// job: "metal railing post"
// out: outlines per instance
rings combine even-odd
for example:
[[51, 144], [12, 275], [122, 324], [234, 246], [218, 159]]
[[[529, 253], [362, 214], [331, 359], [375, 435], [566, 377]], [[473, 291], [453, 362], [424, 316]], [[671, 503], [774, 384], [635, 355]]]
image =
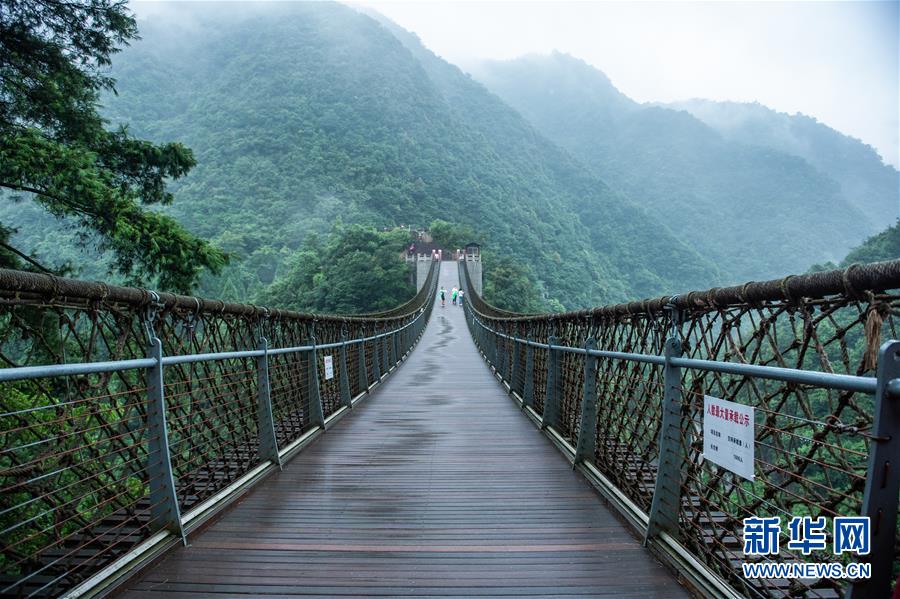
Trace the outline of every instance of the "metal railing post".
[[558, 337], [550, 336], [548, 342], [549, 347], [548, 349], [547, 372], [545, 397], [542, 415], [541, 428], [544, 429], [551, 427], [557, 429], [559, 428], [560, 411], [560, 350], [554, 348], [558, 341]]
[[485, 336], [486, 354], [487, 359], [491, 367], [496, 371], [495, 363], [495, 359], [496, 337], [492, 330], [486, 330]]
[[509, 347], [510, 341], [509, 337], [504, 337], [502, 343], [502, 361], [501, 359], [502, 370], [501, 375], [503, 380], [509, 381], [510, 364], [512, 352], [511, 352]]
[[265, 352], [256, 358], [258, 390], [257, 414], [259, 441], [259, 456], [261, 461], [271, 461], [281, 469], [282, 465], [278, 449], [274, 426], [274, 422], [271, 399], [268, 362], [268, 344], [266, 337], [260, 337], [257, 349]]
[[403, 332], [396, 332], [391, 335], [392, 343], [394, 363], [396, 364], [400, 362], [402, 358], [402, 354], [400, 350], [400, 343], [399, 336], [403, 334]]
[[520, 343], [518, 339], [514, 337], [511, 341], [512, 343], [512, 360], [510, 370], [510, 377], [509, 381], [510, 387], [510, 392], [516, 392], [521, 393], [521, 392], [516, 383], [516, 378], [519, 373], [520, 368], [521, 350]]
[[491, 348], [492, 363], [496, 372], [500, 374], [502, 379], [502, 370], [500, 366], [500, 338], [497, 332], [492, 333]]
[[497, 349], [497, 338], [496, 334], [493, 330], [489, 330], [486, 332], [487, 356], [488, 362], [494, 373], [497, 373], [496, 353]]
[[[596, 449], [597, 423], [597, 404], [598, 400], [596, 392], [598, 365], [598, 358], [588, 353], [584, 360], [584, 380], [580, 424], [574, 462], [577, 464], [583, 462], [593, 463]], [[588, 351], [597, 349], [596, 340], [590, 337], [586, 342], [585, 347]]]
[[522, 408], [529, 407], [533, 407], [534, 399], [534, 347], [529, 343], [533, 341], [529, 334], [526, 338], [526, 358], [522, 402]]
[[349, 379], [347, 352], [347, 344], [346, 335], [342, 335], [342, 343], [339, 350], [340, 383], [341, 403], [344, 407], [352, 408], [352, 400]]
[[379, 348], [380, 339], [372, 339], [373, 345], [372, 370], [373, 380], [373, 384], [381, 380], [381, 360]]
[[898, 512], [898, 494], [900, 490], [900, 477], [897, 472], [900, 462], [900, 341], [888, 341], [881, 346], [877, 364], [877, 388], [875, 398], [868, 465], [861, 514], [870, 518], [870, 551], [868, 555], [860, 556], [858, 560], [872, 564], [871, 578], [855, 581], [846, 596], [850, 599], [859, 599], [865, 597], [887, 597], [890, 593]]
[[388, 366], [386, 370], [389, 370], [395, 366], [397, 359], [394, 341], [395, 335], [392, 331], [388, 336], [384, 338], [386, 346], [387, 346]]
[[146, 371], [148, 400], [147, 417], [148, 452], [147, 465], [151, 511], [151, 529], [155, 531], [166, 530], [181, 538], [182, 543], [186, 545], [186, 538], [182, 524], [173, 473], [169, 446], [165, 404], [162, 353], [162, 343], [157, 337], [152, 337], [147, 355], [156, 363]]
[[650, 511], [648, 525], [644, 541], [645, 546], [663, 530], [673, 535], [677, 533], [681, 494], [683, 453], [680, 430], [682, 407], [681, 368], [671, 364], [670, 359], [682, 356], [682, 341], [676, 337], [670, 337], [665, 343], [664, 388], [661, 425], [659, 434], [657, 476]]
[[366, 364], [366, 358], [365, 341], [358, 341], [358, 382], [361, 392], [367, 392], [369, 387], [367, 369]]
[[497, 331], [493, 335], [493, 346], [494, 350], [493, 355], [493, 360], [495, 371], [499, 375], [500, 381], [504, 380], [503, 355], [502, 349], [503, 339]]
[[390, 371], [391, 367], [390, 356], [390, 349], [388, 341], [388, 337], [385, 333], [387, 327], [384, 327], [382, 333], [385, 335], [381, 337], [381, 355], [383, 362], [383, 366], [382, 370], [385, 375]]
[[309, 408], [309, 415], [310, 423], [319, 427], [324, 427], [324, 415], [320, 392], [318, 377], [318, 370], [316, 344], [316, 340], [314, 336], [312, 338], [312, 349], [309, 350], [308, 370]]

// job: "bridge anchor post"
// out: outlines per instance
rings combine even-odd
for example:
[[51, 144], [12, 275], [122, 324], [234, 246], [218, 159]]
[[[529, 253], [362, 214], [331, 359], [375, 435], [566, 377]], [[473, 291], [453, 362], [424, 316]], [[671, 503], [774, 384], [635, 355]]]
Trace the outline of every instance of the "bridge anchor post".
[[664, 390], [661, 427], [658, 445], [658, 461], [656, 482], [651, 505], [647, 530], [644, 541], [644, 547], [662, 531], [675, 535], [678, 527], [678, 519], [681, 497], [683, 453], [680, 428], [682, 405], [681, 368], [671, 364], [670, 359], [682, 356], [682, 343], [680, 338], [672, 337], [667, 340], [665, 345]]
[[859, 599], [865, 597], [887, 597], [890, 593], [898, 512], [900, 481], [897, 470], [900, 466], [900, 341], [892, 340], [881, 345], [877, 365], [877, 386], [874, 400], [873, 423], [871, 431], [870, 449], [861, 515], [870, 518], [870, 552], [858, 559], [871, 564], [871, 578], [856, 580], [845, 596], [849, 599]]
[[266, 337], [261, 337], [258, 344], [257, 349], [263, 351], [262, 355], [256, 358], [258, 393], [257, 409], [259, 444], [258, 452], [261, 461], [270, 461], [277, 465], [282, 470], [282, 464], [279, 454], [274, 427], [274, 421], [271, 400], [268, 361], [268, 343]]
[[[597, 399], [596, 389], [598, 366], [598, 359], [595, 355], [585, 354], [584, 365], [584, 381], [580, 424], [574, 462], [573, 466], [583, 462], [593, 463], [596, 450], [597, 422]], [[588, 338], [584, 347], [587, 351], [596, 350], [597, 346], [595, 338]]]
[[181, 539], [183, 544], [188, 545], [182, 524], [172, 468], [167, 426], [161, 341], [155, 336], [151, 338], [148, 354], [156, 363], [146, 371], [148, 401], [147, 412], [147, 428], [148, 448], [147, 465], [151, 511], [150, 529], [154, 531], [167, 530]]

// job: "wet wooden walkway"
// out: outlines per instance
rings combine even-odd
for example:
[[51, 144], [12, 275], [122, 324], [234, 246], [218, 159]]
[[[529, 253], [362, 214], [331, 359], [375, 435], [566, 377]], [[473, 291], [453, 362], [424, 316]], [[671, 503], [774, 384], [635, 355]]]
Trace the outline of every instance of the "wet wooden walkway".
[[[282, 472], [269, 477], [224, 516], [126, 587], [124, 597], [232, 597], [236, 596], [503, 597], [549, 596], [686, 597], [685, 591], [604, 506], [597, 494], [507, 396], [478, 354], [466, 328], [461, 309], [448, 303], [444, 309], [437, 305], [423, 338], [407, 362], [349, 415], [294, 458]], [[444, 263], [441, 282], [449, 289], [457, 283], [456, 264]]]

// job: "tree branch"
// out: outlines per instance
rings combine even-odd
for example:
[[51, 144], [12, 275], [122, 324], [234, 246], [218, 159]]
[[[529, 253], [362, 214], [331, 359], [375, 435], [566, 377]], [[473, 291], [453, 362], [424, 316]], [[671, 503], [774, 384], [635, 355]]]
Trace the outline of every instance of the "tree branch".
[[0, 246], [21, 258], [47, 274], [55, 274], [51, 270], [45, 267], [34, 259], [12, 246], [4, 242], [0, 242]]
[[60, 203], [66, 206], [76, 212], [85, 216], [93, 217], [97, 215], [87, 209], [59, 196], [51, 194], [39, 189], [12, 183], [8, 183], [4, 181], [0, 181], [0, 187], [6, 188], [16, 191], [21, 191], [31, 193], [42, 196]]

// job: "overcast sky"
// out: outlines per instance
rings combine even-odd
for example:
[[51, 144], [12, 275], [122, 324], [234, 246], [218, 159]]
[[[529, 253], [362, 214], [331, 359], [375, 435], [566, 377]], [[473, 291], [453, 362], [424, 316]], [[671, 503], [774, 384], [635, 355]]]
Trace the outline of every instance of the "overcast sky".
[[900, 166], [900, 99], [898, 95], [898, 31], [900, 24], [899, 2], [607, 2], [433, 1], [399, 2], [368, 0], [354, 3], [375, 9], [417, 35], [429, 49], [461, 67], [478, 59], [508, 59], [529, 53], [567, 52], [603, 70], [623, 93], [639, 101], [672, 101], [698, 97], [718, 100], [757, 101], [782, 112], [802, 112], [875, 147], [886, 162]]

